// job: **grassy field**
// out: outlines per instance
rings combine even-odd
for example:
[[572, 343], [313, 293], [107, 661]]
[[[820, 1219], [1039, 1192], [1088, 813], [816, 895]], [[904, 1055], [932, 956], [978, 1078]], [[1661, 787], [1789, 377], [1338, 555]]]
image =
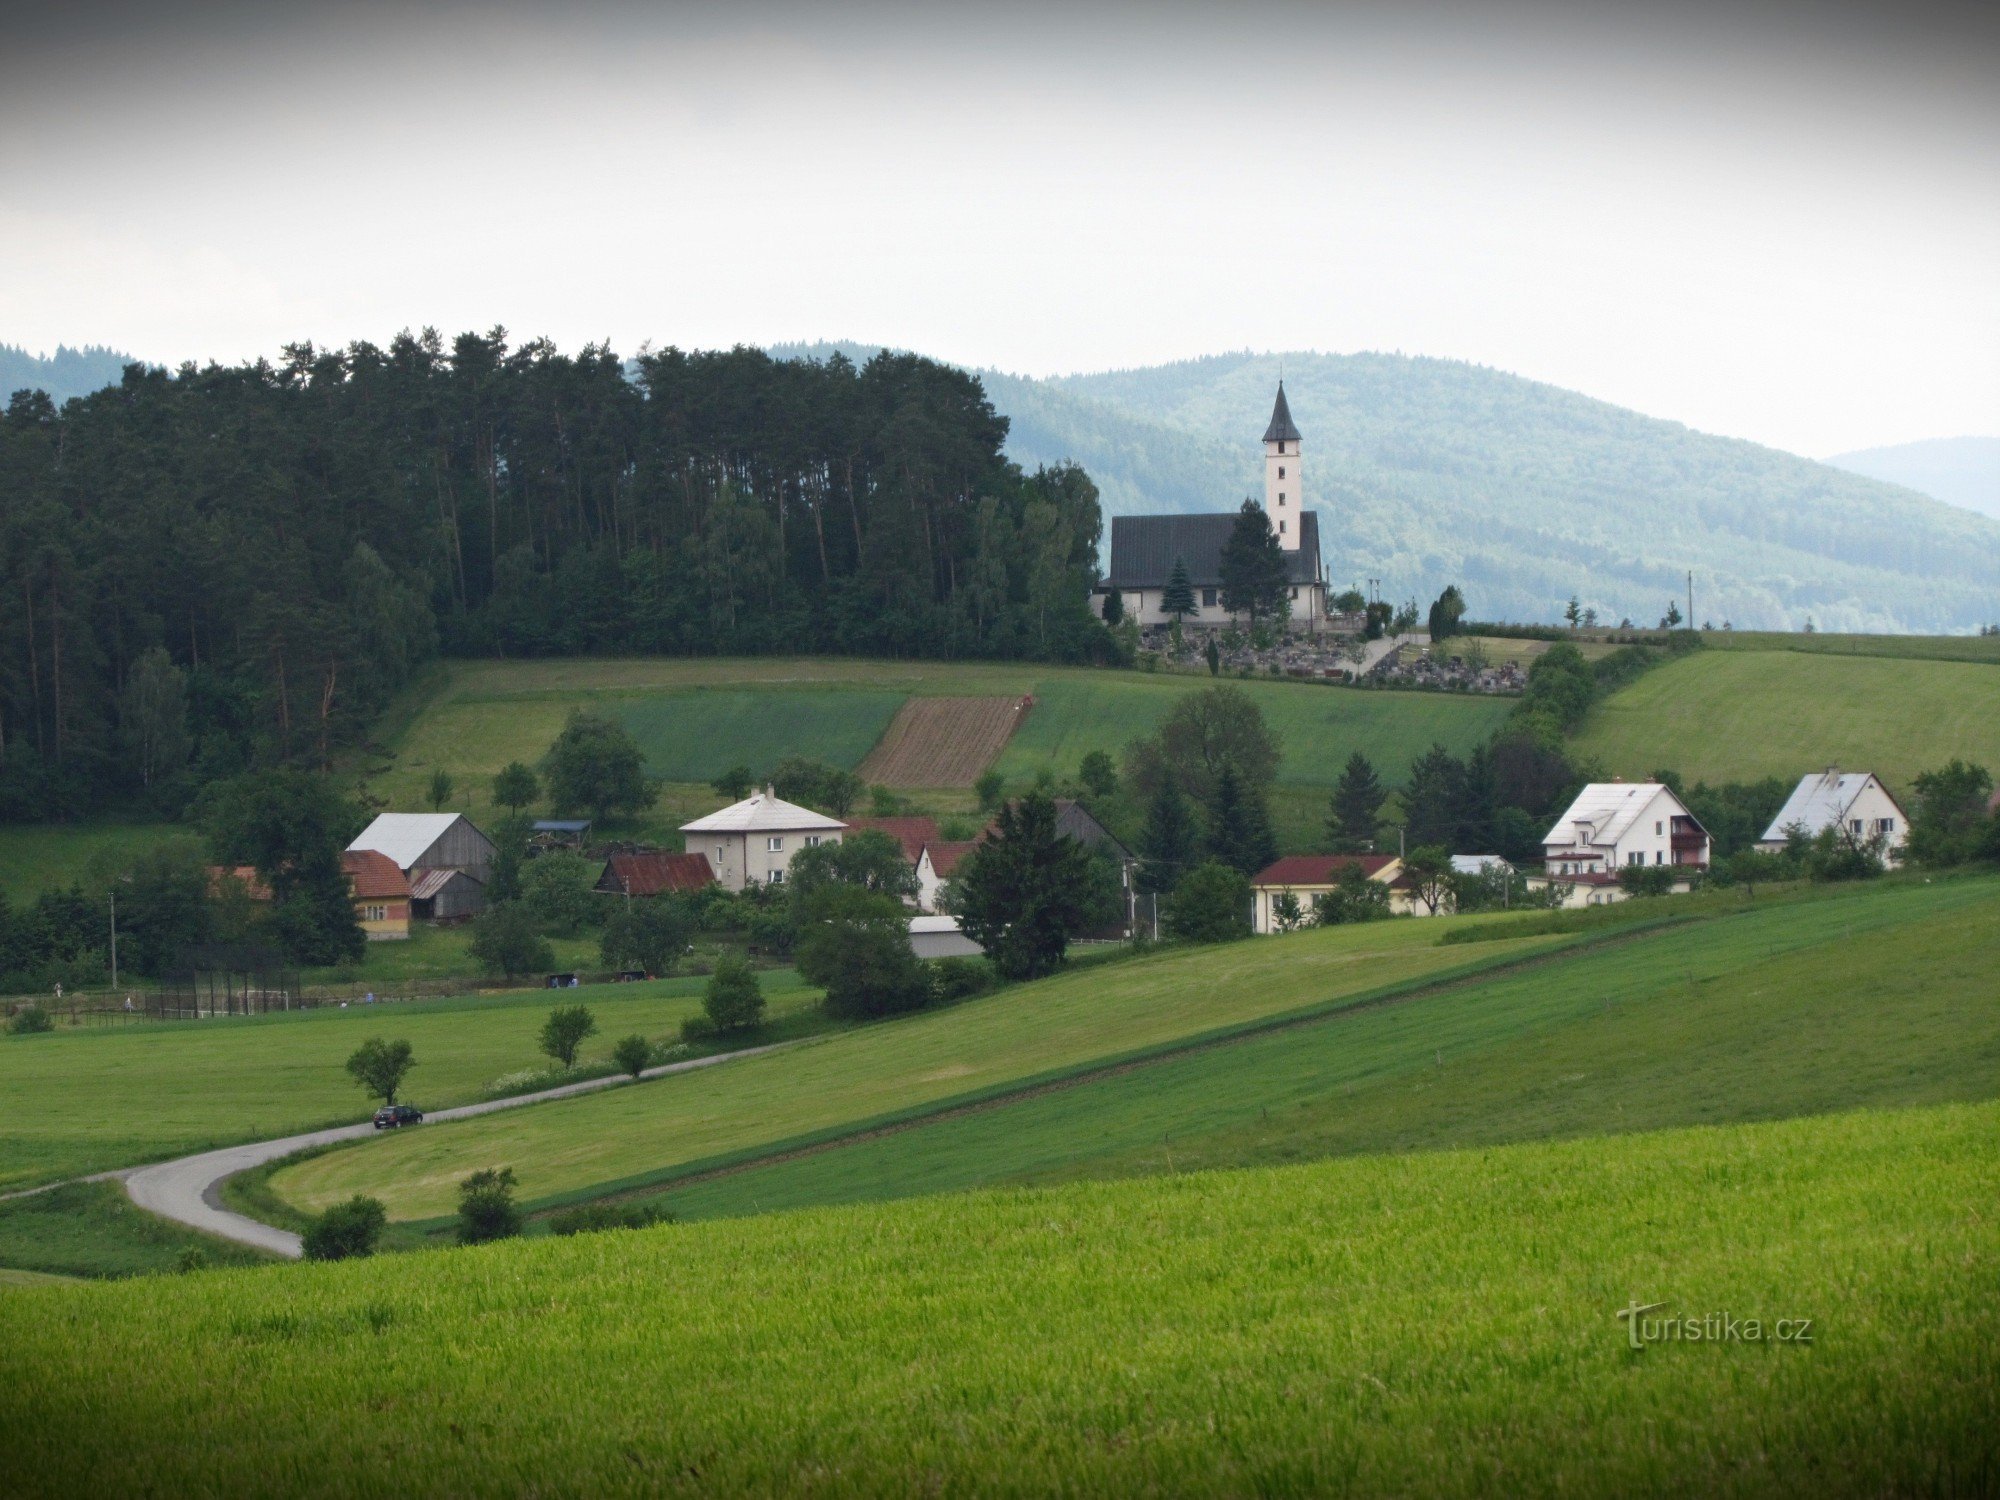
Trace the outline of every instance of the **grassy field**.
[[121, 1184], [110, 1181], [66, 1184], [42, 1193], [0, 1200], [0, 1268], [0, 1279], [9, 1272], [110, 1278], [173, 1271], [186, 1251], [197, 1251], [212, 1266], [262, 1264], [268, 1257], [236, 1243], [208, 1236], [141, 1210], [131, 1202]]
[[[592, 1008], [600, 1029], [579, 1054], [585, 1065], [605, 1059], [617, 1039], [637, 1031], [657, 1040], [677, 1040], [680, 1021], [698, 1010], [703, 979], [688, 978], [551, 993], [542, 991], [183, 1023], [148, 1023], [0, 1038], [0, 1097], [8, 1102], [0, 1127], [0, 1190], [366, 1118], [373, 1105], [343, 1069], [346, 1057], [368, 1036], [411, 1040], [417, 1061], [405, 1097], [434, 1109], [485, 1097], [495, 1080], [546, 1064], [534, 1038], [552, 1003], [582, 1000]], [[762, 976], [774, 1013], [816, 1004], [817, 996], [787, 971]]]
[[1325, 1156], [1434, 1149], [2000, 1096], [2000, 879], [1865, 889], [1673, 927], [1446, 992], [1201, 1051], [1004, 1106], [669, 1190], [662, 1200], [683, 1217], [736, 1214], [1023, 1182], [1279, 1163]]
[[1660, 666], [1618, 691], [1593, 710], [1575, 749], [1613, 774], [1640, 778], [1661, 767], [1678, 770], [1687, 781], [1745, 781], [1776, 775], [1789, 781], [1829, 765], [1876, 772], [1901, 793], [1915, 776], [1956, 756], [2000, 769], [2000, 671], [1970, 662], [1823, 654], [1795, 651], [1701, 651]]
[[1783, 651], [1816, 654], [2000, 663], [2000, 637], [1963, 635], [1941, 636], [1704, 631], [1703, 644], [1714, 649], [1745, 651]]
[[[11, 1494], [949, 1493], [1843, 1495], [1990, 1493], [2000, 1465], [2000, 1303], [1991, 1294], [2000, 1252], [2000, 1105], [1838, 1115], [1799, 1121], [919, 1200], [399, 1257], [78, 1287], [17, 1287], [0, 1299], [0, 1406], [11, 1412], [3, 1462]], [[1735, 1318], [1736, 1339], [1631, 1343], [1620, 1310], [1652, 1302], [1649, 1320]]]
[[[704, 782], [738, 766], [764, 771], [786, 756], [798, 756], [851, 770], [867, 756], [905, 700], [904, 693], [856, 688], [761, 690], [710, 688], [618, 701], [614, 716], [630, 730], [645, 754], [648, 775], [676, 782]], [[521, 757], [532, 764], [541, 752]]]
[[935, 1012], [839, 1034], [795, 1049], [625, 1090], [406, 1133], [314, 1158], [274, 1175], [270, 1186], [281, 1199], [310, 1210], [362, 1190], [382, 1198], [396, 1219], [424, 1219], [451, 1210], [459, 1180], [480, 1166], [513, 1166], [526, 1202], [576, 1194], [594, 1185], [612, 1185], [1065, 1072], [1085, 1065], [1477, 964], [1500, 963], [1568, 940], [1540, 938], [1455, 947], [1438, 944], [1453, 918], [1330, 929], [1280, 943], [1247, 943], [1226, 951], [1164, 952], [1101, 968], [1082, 969]]

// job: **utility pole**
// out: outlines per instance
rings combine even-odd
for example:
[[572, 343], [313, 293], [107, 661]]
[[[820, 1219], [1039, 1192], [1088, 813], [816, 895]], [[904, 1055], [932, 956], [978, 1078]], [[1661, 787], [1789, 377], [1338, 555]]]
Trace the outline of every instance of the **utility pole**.
[[114, 888], [109, 894], [110, 924], [110, 973], [111, 985], [114, 990], [118, 987], [118, 961], [116, 907], [116, 896]]
[[1689, 568], [1687, 576], [1688, 612], [1688, 627], [1691, 631], [1697, 629], [1694, 609], [1694, 604], [1692, 582], [1692, 572]]

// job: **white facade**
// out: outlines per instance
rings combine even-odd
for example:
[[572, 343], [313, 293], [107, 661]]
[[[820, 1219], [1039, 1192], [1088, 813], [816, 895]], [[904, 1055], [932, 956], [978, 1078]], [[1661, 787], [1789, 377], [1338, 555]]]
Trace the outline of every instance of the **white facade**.
[[1858, 843], [1881, 837], [1884, 864], [1899, 864], [1908, 833], [1907, 815], [1874, 773], [1842, 773], [1835, 766], [1802, 779], [1756, 845], [1760, 851], [1776, 853], [1784, 850], [1790, 830], [1797, 828], [1810, 838], [1830, 826], [1840, 826]]
[[1297, 551], [1301, 543], [1300, 514], [1303, 508], [1302, 460], [1299, 441], [1266, 441], [1265, 446], [1265, 483], [1264, 506], [1282, 548], [1287, 551]]
[[741, 891], [751, 884], [782, 884], [791, 861], [800, 850], [823, 843], [839, 843], [846, 824], [778, 798], [769, 786], [763, 792], [683, 826], [685, 852], [707, 855], [719, 884], [732, 891]]
[[1676, 795], [1663, 784], [1610, 782], [1588, 784], [1544, 837], [1543, 848], [1547, 881], [1566, 888], [1564, 906], [1596, 905], [1623, 898], [1617, 872], [1636, 866], [1677, 868], [1684, 872], [1675, 889], [1691, 888], [1691, 880], [1709, 866], [1711, 847], [1709, 836]]
[[[1199, 613], [1182, 618], [1183, 632], [1195, 632], [1205, 628], [1220, 630], [1232, 626], [1248, 628], [1249, 616], [1221, 609], [1219, 586], [1196, 586], [1194, 591]], [[1295, 627], [1318, 627], [1326, 621], [1327, 613], [1325, 585], [1319, 583], [1301, 583], [1289, 585], [1290, 623]], [[1142, 626], [1164, 626], [1172, 623], [1172, 618], [1162, 607], [1164, 588], [1127, 588], [1119, 591], [1125, 616], [1134, 619]]]

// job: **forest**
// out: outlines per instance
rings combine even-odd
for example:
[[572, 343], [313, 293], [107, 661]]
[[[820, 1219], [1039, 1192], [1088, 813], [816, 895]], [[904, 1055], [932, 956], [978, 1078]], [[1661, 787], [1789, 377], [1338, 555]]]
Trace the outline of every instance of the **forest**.
[[1073, 464], [1024, 473], [1003, 455], [1008, 428], [973, 375], [915, 356], [777, 362], [759, 351], [645, 351], [629, 362], [604, 345], [565, 354], [543, 339], [514, 348], [498, 329], [445, 342], [434, 330], [338, 350], [289, 345], [278, 361], [166, 371], [130, 365], [119, 383], [60, 406], [38, 391], [16, 392], [0, 420], [0, 819], [43, 821], [117, 804], [174, 812], [198, 786], [258, 765], [325, 766], [431, 655], [850, 653], [1094, 661], [1114, 655], [1114, 639], [1088, 607], [1102, 529], [1095, 485]]

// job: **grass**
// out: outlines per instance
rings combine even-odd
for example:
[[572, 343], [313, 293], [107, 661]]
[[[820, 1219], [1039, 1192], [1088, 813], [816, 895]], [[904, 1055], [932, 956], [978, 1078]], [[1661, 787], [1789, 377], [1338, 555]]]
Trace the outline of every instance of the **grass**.
[[[429, 922], [414, 922], [408, 939], [369, 943], [361, 962], [304, 971], [306, 983], [372, 984], [389, 987], [408, 982], [452, 979], [479, 974], [481, 966], [470, 957], [471, 925], [440, 926]], [[578, 938], [549, 938], [557, 972], [603, 971], [599, 938], [593, 934]]]
[[[2000, 1305], [1991, 1294], [2000, 1251], [2000, 1106], [1988, 1104], [962, 1196], [518, 1243], [427, 1255], [83, 1287], [19, 1288], [0, 1300], [0, 1406], [10, 1412], [5, 1464], [11, 1493], [583, 1493], [1768, 1494], [1989, 1494], [2000, 1471]], [[1663, 1300], [1660, 1316], [1755, 1318], [1765, 1340], [1629, 1345], [1619, 1309]], [[1774, 1341], [1778, 1319], [1812, 1319], [1810, 1344]]]
[[907, 695], [894, 691], [795, 688], [752, 691], [712, 688], [619, 702], [615, 716], [631, 731], [645, 755], [648, 775], [679, 782], [707, 782], [740, 765], [764, 772], [785, 756], [800, 756], [850, 770], [859, 765], [880, 738]]
[[1714, 649], [1745, 651], [1785, 651], [1801, 653], [2000, 663], [2000, 637], [1966, 635], [1944, 636], [1704, 631], [1703, 644]]
[[131, 1203], [120, 1183], [105, 1181], [67, 1184], [44, 1192], [0, 1201], [0, 1263], [13, 1272], [95, 1278], [114, 1278], [175, 1270], [183, 1253], [197, 1250], [211, 1266], [258, 1264], [268, 1258], [250, 1248], [206, 1235], [143, 1211]]
[[[344, 1070], [344, 1060], [364, 1038], [377, 1035], [411, 1040], [417, 1060], [405, 1096], [429, 1109], [477, 1100], [499, 1077], [546, 1064], [535, 1035], [554, 1000], [588, 1003], [600, 1026], [579, 1055], [581, 1064], [599, 1063], [619, 1038], [637, 1031], [657, 1040], [677, 1039], [680, 1021], [698, 1010], [704, 979], [590, 987], [557, 995], [542, 991], [177, 1023], [150, 1023], [0, 1038], [0, 1094], [9, 1105], [0, 1125], [0, 1190], [361, 1119], [374, 1107]], [[788, 971], [762, 976], [774, 1013], [817, 1003]]]
[[1429, 996], [1236, 1042], [996, 1108], [669, 1190], [664, 1201], [684, 1219], [896, 1197], [1005, 1183], [1270, 1164], [1327, 1156], [1437, 1149], [1891, 1106], [1993, 1098], [2000, 1090], [2000, 1010], [1992, 991], [2000, 966], [2000, 880], [1863, 890], [1675, 926]]
[[326, 1154], [276, 1174], [271, 1188], [297, 1207], [314, 1210], [359, 1191], [381, 1197], [395, 1219], [425, 1219], [451, 1210], [459, 1180], [480, 1166], [512, 1166], [524, 1201], [535, 1202], [653, 1177], [687, 1166], [1071, 1071], [1079, 1067], [1476, 964], [1500, 963], [1565, 941], [1551, 937], [1449, 949], [1436, 941], [1449, 920], [1376, 924], [1307, 934], [1286, 943], [1248, 943], [1226, 951], [1169, 952], [1061, 975], [936, 1012], [838, 1034], [796, 1049], [625, 1090], [407, 1133]]
[[2000, 768], [2000, 677], [1987, 666], [1967, 662], [1816, 654], [1793, 651], [1702, 651], [1662, 665], [1615, 693], [1593, 711], [1574, 747], [1580, 756], [1599, 762], [1607, 772], [1634, 779], [1662, 767], [1677, 769], [1687, 781], [1748, 781], [1774, 775], [1789, 781], [1829, 765], [1876, 772], [1901, 793], [1916, 775], [1956, 757]]

